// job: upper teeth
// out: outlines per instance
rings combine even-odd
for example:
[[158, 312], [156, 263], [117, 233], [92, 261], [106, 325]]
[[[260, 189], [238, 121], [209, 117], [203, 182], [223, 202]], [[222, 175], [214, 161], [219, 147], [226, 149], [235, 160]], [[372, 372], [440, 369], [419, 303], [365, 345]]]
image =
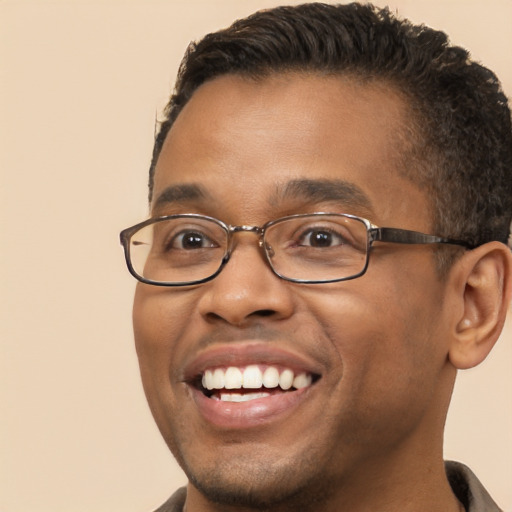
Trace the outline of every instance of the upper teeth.
[[262, 387], [269, 388], [275, 388], [279, 386], [282, 390], [287, 390], [291, 388], [300, 389], [311, 385], [312, 379], [311, 375], [304, 372], [299, 373], [295, 376], [294, 372], [288, 368], [280, 371], [275, 367], [269, 366], [263, 372], [258, 365], [251, 365], [244, 368], [233, 367], [229, 367], [225, 369], [218, 368], [213, 370], [206, 370], [203, 375], [202, 380], [203, 387], [209, 390], [218, 389], [258, 389]]

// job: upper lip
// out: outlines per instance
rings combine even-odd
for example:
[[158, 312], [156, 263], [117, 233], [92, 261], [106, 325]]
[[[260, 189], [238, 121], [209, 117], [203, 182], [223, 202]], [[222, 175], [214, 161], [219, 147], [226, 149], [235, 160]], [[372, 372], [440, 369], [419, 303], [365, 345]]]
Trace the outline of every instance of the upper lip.
[[308, 373], [317, 377], [321, 376], [321, 369], [319, 363], [308, 357], [289, 349], [278, 347], [267, 342], [252, 341], [248, 342], [238, 342], [218, 343], [205, 349], [195, 356], [190, 363], [186, 365], [183, 371], [183, 380], [190, 383], [194, 382], [208, 369], [233, 366], [240, 367], [257, 364], [286, 367], [296, 372]]

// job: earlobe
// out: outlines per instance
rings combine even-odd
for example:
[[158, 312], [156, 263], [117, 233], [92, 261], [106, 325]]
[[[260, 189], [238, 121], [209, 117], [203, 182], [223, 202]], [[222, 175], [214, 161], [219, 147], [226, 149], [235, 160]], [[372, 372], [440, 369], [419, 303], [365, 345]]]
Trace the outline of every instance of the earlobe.
[[481, 363], [487, 356], [493, 347], [500, 334], [504, 324], [512, 291], [512, 254], [508, 247], [498, 242], [492, 242], [483, 245], [465, 254], [455, 265], [452, 277], [458, 286], [454, 287], [457, 291], [461, 307], [457, 308], [459, 315], [456, 319], [449, 351], [449, 360], [458, 369], [465, 369], [473, 367]]

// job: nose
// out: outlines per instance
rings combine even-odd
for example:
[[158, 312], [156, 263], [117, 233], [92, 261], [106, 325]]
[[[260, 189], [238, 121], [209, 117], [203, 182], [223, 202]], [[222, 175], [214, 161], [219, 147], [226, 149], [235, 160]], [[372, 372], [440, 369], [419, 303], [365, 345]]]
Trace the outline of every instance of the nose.
[[271, 320], [283, 319], [289, 317], [293, 312], [294, 305], [293, 300], [292, 285], [276, 276], [269, 267], [263, 254], [254, 239], [254, 234], [243, 234], [239, 233], [236, 245], [233, 249], [230, 259], [219, 275], [211, 281], [202, 285], [202, 295], [198, 305], [200, 314], [208, 321], [222, 321], [240, 327], [265, 317]]

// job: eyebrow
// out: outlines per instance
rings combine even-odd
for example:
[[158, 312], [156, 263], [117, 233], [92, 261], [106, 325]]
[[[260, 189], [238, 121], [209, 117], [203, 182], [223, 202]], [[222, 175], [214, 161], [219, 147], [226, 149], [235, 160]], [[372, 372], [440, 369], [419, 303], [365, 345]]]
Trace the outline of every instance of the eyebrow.
[[301, 199], [310, 202], [336, 202], [348, 207], [373, 213], [373, 207], [371, 201], [361, 188], [354, 184], [343, 180], [321, 180], [300, 179], [290, 181], [283, 186], [279, 186], [271, 202], [278, 202], [293, 199]]
[[182, 202], [186, 202], [198, 200], [203, 200], [210, 197], [210, 196], [204, 188], [196, 184], [179, 184], [170, 186], [163, 190], [163, 192], [159, 194], [157, 198], [154, 202], [152, 208], [153, 211], [160, 209], [164, 205]]
[[[329, 202], [335, 202], [349, 209], [354, 209], [358, 212], [362, 211], [373, 215], [373, 207], [369, 198], [361, 188], [354, 184], [343, 180], [325, 180], [297, 179], [278, 186], [269, 202], [274, 205], [290, 200], [314, 203]], [[152, 207], [152, 211], [156, 213], [166, 205], [180, 203], [209, 200], [213, 199], [206, 189], [198, 184], [185, 184], [170, 185], [159, 194]]]

